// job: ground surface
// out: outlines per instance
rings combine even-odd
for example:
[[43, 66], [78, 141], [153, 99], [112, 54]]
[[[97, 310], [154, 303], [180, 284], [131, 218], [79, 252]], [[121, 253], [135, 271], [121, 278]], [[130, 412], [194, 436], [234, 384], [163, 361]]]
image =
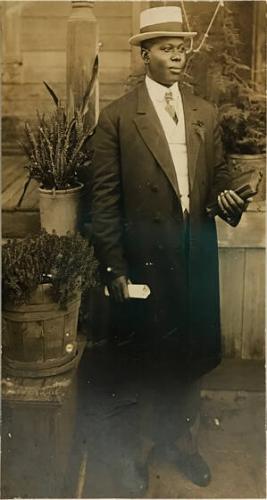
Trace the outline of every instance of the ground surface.
[[[208, 488], [200, 488], [190, 483], [177, 469], [175, 454], [164, 450], [149, 455], [149, 489], [144, 494], [142, 477], [135, 466], [141, 450], [145, 457], [152, 444], [148, 435], [136, 431], [150, 405], [149, 390], [142, 401], [134, 391], [134, 386], [121, 385], [118, 391], [111, 376], [111, 365], [100, 350], [85, 351], [79, 369], [63, 405], [41, 402], [26, 403], [9, 401], [3, 403], [2, 456], [2, 498], [119, 498], [265, 498], [265, 451], [263, 371], [257, 363], [249, 363], [227, 362], [205, 380], [201, 407], [200, 450], [211, 467], [213, 479]], [[162, 411], [159, 394], [157, 411]], [[153, 416], [150, 423], [153, 428]]]

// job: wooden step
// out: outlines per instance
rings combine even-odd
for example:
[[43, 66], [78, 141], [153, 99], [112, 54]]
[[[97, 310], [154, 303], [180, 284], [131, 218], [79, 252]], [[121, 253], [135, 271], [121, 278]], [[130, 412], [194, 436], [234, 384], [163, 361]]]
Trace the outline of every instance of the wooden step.
[[32, 180], [28, 188], [20, 208], [17, 208], [17, 204], [23, 191], [24, 185], [27, 178], [27, 172], [25, 168], [26, 158], [21, 155], [7, 155], [2, 157], [2, 237], [7, 238], [24, 237], [30, 234], [40, 231], [39, 208], [38, 183]]
[[26, 235], [37, 233], [40, 229], [40, 222], [39, 211], [21, 211], [12, 210], [8, 211], [2, 211], [2, 234], [3, 238], [22, 238], [28, 236]]

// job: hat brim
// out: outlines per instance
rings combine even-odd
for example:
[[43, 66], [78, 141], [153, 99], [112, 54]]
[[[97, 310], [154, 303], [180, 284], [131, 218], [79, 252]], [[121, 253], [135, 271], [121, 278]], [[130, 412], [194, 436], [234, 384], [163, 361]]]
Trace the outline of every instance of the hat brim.
[[138, 34], [133, 36], [129, 39], [129, 43], [132, 45], [136, 46], [140, 46], [141, 42], [147, 40], [155, 38], [166, 37], [176, 37], [187, 38], [191, 38], [197, 35], [197, 32], [180, 32], [160, 31], [156, 31], [154, 32], [150, 32]]

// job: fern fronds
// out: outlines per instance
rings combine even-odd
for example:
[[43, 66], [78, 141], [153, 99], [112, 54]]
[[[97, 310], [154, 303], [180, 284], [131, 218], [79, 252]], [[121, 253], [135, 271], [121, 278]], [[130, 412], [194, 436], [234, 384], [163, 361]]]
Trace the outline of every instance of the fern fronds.
[[[87, 129], [85, 122], [85, 118], [82, 112], [82, 108], [76, 110], [72, 119], [68, 120], [66, 112], [59, 99], [48, 84], [44, 82], [45, 86], [52, 97], [56, 106], [55, 111], [48, 116], [42, 115], [37, 110], [37, 127], [34, 133], [29, 123], [25, 122], [24, 139], [21, 145], [28, 159], [26, 167], [30, 178], [36, 179], [44, 188], [51, 189], [65, 189], [75, 186], [79, 179], [80, 171], [89, 168], [91, 161], [91, 157], [85, 148], [85, 144], [92, 131]], [[93, 74], [90, 84], [94, 86], [96, 76]], [[90, 92], [84, 97], [84, 102], [91, 96]]]

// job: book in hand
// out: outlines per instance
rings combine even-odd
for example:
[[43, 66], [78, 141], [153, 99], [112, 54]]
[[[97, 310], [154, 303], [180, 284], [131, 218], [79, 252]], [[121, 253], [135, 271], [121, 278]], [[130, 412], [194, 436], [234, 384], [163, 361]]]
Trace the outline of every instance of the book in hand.
[[[137, 284], [129, 283], [128, 286], [129, 297], [132, 299], [146, 299], [150, 294], [150, 289], [147, 285], [143, 284]], [[105, 296], [109, 296], [108, 286], [107, 288], [106, 286], [104, 290]]]
[[[262, 172], [253, 170], [250, 170], [243, 172], [236, 176], [232, 178], [232, 179], [229, 190], [235, 191], [245, 202], [249, 198], [254, 196], [257, 194], [259, 186], [263, 176]], [[207, 212], [210, 217], [215, 217], [220, 211], [217, 201], [209, 205], [205, 208]]]

